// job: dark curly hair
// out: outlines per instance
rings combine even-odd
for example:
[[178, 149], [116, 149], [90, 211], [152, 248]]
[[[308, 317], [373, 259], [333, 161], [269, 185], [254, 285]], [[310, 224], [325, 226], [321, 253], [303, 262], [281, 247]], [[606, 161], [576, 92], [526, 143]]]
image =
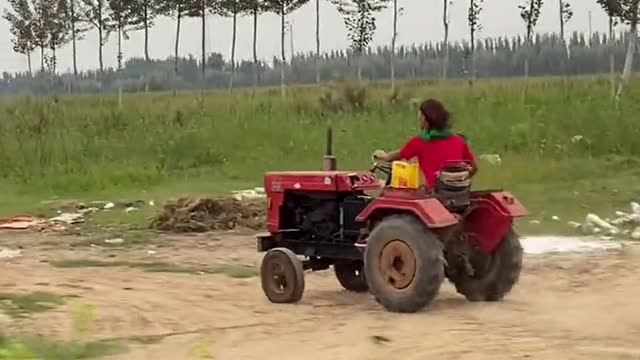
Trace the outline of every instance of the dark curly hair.
[[420, 111], [425, 118], [428, 124], [430, 129], [439, 130], [444, 130], [450, 127], [449, 121], [450, 115], [442, 103], [434, 99], [429, 99], [420, 104]]

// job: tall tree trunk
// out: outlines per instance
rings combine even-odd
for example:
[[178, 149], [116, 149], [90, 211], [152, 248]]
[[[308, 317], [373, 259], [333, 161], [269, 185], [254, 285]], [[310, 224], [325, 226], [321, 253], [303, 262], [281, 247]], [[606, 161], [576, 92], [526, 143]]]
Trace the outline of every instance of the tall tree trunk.
[[202, 25], [201, 33], [202, 31], [201, 38], [201, 49], [202, 55], [201, 53], [202, 78], [203, 86], [204, 86], [206, 75], [206, 9], [205, 0], [201, 0], [201, 27]]
[[102, 1], [100, 0], [98, 2], [98, 16], [99, 18], [97, 22], [98, 24], [99, 49], [99, 64], [101, 76], [104, 72], [103, 51], [103, 24], [102, 5]]
[[471, 55], [470, 53], [471, 59], [471, 79], [474, 80], [476, 79], [477, 71], [476, 55], [475, 50], [476, 50], [475, 41], [475, 31], [472, 31], [471, 38], [471, 43], [472, 41], [471, 48]]
[[612, 50], [610, 50], [609, 59], [610, 83], [610, 87], [611, 97], [615, 99], [616, 93], [616, 85], [615, 64], [615, 55]]
[[259, 10], [257, 7], [253, 9], [253, 50], [253, 56], [254, 78], [254, 88], [257, 88], [259, 81], [259, 65], [257, 53], [257, 42], [258, 20], [258, 16]]
[[359, 82], [362, 81], [362, 65], [363, 53], [363, 49], [359, 49], [356, 53], [357, 71], [357, 79]]
[[609, 44], [613, 46], [614, 44], [615, 46], [614, 31], [614, 20], [612, 16], [610, 14], [608, 18], [609, 34]]
[[229, 88], [230, 92], [232, 90], [234, 85], [235, 67], [235, 58], [236, 42], [237, 20], [237, 14], [234, 10], [232, 21], [232, 36], [231, 59], [231, 74], [229, 82]]
[[28, 63], [28, 67], [29, 77], [32, 77], [33, 75], [32, 70], [31, 53], [29, 50], [26, 54]]
[[284, 99], [286, 96], [285, 72], [286, 57], [285, 50], [285, 14], [284, 7], [282, 7], [281, 12], [281, 62], [280, 66], [281, 88], [281, 94]]
[[563, 44], [563, 46], [565, 42], [564, 21], [564, 5], [563, 0], [559, 0], [559, 6], [560, 26], [560, 36], [561, 44]]
[[149, 62], [150, 61], [149, 50], [149, 14], [148, 1], [145, 1], [144, 4], [143, 24], [144, 28], [144, 45], [145, 61]]
[[290, 50], [290, 64], [293, 69], [295, 56], [294, 52], [294, 48], [293, 29], [293, 23], [291, 22], [289, 22], [289, 30]]
[[611, 95], [612, 99], [616, 97], [617, 90], [616, 88], [617, 82], [615, 70], [615, 49], [614, 26], [614, 20], [612, 16], [608, 14], [608, 33], [607, 46], [609, 50], [610, 79]]
[[76, 26], [75, 3], [76, 0], [70, 0], [71, 25], [72, 43], [72, 47], [73, 65], [74, 77], [77, 77], [78, 73], [77, 66], [77, 46], [76, 42], [77, 42]]
[[443, 14], [444, 38], [443, 44], [444, 52], [444, 58], [442, 72], [442, 78], [446, 80], [448, 76], [449, 50], [448, 37], [449, 39], [449, 26], [448, 5], [449, 0], [443, 0], [444, 7]]
[[[470, 46], [471, 54], [470, 52], [471, 68], [471, 72], [470, 77], [471, 81], [475, 80], [476, 76], [476, 69], [475, 52], [475, 48], [476, 44], [475, 43], [476, 27], [475, 20], [470, 27]], [[470, 12], [474, 10], [474, 0], [470, 0]]]
[[57, 61], [56, 46], [54, 42], [51, 47], [52, 54], [51, 65], [52, 74], [55, 76], [56, 74], [57, 68], [56, 70]]
[[118, 26], [118, 50], [117, 61], [118, 71], [121, 71], [123, 67], [122, 64], [123, 57], [122, 48], [122, 25], [121, 22]]
[[624, 67], [620, 82], [618, 86], [617, 97], [621, 95], [624, 87], [629, 81], [632, 75], [633, 69], [633, 64], [634, 56], [636, 49], [637, 38], [638, 10], [636, 6], [632, 19], [630, 26], [628, 37], [628, 46], [625, 61]]
[[320, 0], [315, 0], [316, 12], [316, 52], [315, 63], [316, 79], [316, 83], [320, 83], [321, 79], [320, 74]]
[[175, 91], [175, 83], [178, 77], [179, 65], [179, 45], [180, 33], [181, 19], [182, 15], [181, 13], [181, 9], [178, 9], [177, 18], [176, 36], [175, 43], [175, 50], [174, 57], [175, 55], [174, 64], [174, 93]]
[[44, 73], [45, 71], [45, 53], [44, 46], [43, 44], [40, 48], [41, 66], [41, 72]]
[[397, 34], [397, 19], [398, 15], [397, 6], [397, 0], [393, 0], [393, 30], [391, 48], [391, 57], [390, 61], [391, 69], [391, 88], [392, 92], [395, 91], [395, 58]]

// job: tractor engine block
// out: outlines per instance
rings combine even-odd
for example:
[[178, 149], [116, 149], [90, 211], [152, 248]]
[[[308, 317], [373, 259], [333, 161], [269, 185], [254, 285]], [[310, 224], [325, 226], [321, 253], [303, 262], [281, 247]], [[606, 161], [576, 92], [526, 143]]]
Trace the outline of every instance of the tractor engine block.
[[298, 239], [303, 240], [321, 242], [355, 242], [359, 233], [361, 225], [355, 222], [355, 217], [369, 202], [371, 198], [349, 194], [341, 194], [321, 192], [315, 193], [290, 193], [286, 195], [284, 205], [281, 209], [281, 228], [291, 231], [298, 230], [299, 234]]

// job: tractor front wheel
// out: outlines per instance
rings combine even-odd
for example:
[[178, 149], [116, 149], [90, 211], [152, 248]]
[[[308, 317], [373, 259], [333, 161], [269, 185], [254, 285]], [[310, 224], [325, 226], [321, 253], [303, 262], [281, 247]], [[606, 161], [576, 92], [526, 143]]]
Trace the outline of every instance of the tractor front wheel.
[[294, 303], [299, 301], [302, 297], [305, 286], [304, 271], [302, 263], [291, 250], [284, 248], [275, 248], [268, 251], [262, 261], [260, 272], [262, 287], [265, 294], [270, 301], [274, 303]]
[[374, 228], [368, 238], [365, 253], [365, 276], [368, 282], [370, 290], [381, 305], [390, 312], [412, 313], [420, 310], [432, 302], [438, 293], [444, 278], [443, 252], [441, 242], [423, 223], [413, 216], [409, 215], [395, 215], [382, 220]]
[[336, 262], [333, 266], [337, 279], [344, 289], [354, 292], [366, 292], [369, 288], [366, 279], [364, 275], [363, 264], [361, 261], [345, 262]]
[[[450, 279], [455, 285], [457, 291], [463, 295], [470, 301], [501, 301], [517, 282], [522, 269], [523, 251], [518, 237], [512, 229], [506, 235], [492, 254], [486, 254], [475, 246], [468, 260], [449, 258], [449, 265], [455, 267]], [[463, 262], [468, 263], [463, 266]], [[474, 241], [470, 239], [465, 241]]]

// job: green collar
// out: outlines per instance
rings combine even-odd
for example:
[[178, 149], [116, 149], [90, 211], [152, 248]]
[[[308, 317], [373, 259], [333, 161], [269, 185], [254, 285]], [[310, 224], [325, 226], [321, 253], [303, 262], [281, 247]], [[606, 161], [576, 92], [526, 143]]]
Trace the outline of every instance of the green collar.
[[452, 131], [450, 129], [438, 130], [433, 129], [431, 130], [426, 130], [422, 131], [419, 135], [419, 137], [426, 141], [429, 141], [435, 139], [444, 139], [449, 137], [453, 135]]

